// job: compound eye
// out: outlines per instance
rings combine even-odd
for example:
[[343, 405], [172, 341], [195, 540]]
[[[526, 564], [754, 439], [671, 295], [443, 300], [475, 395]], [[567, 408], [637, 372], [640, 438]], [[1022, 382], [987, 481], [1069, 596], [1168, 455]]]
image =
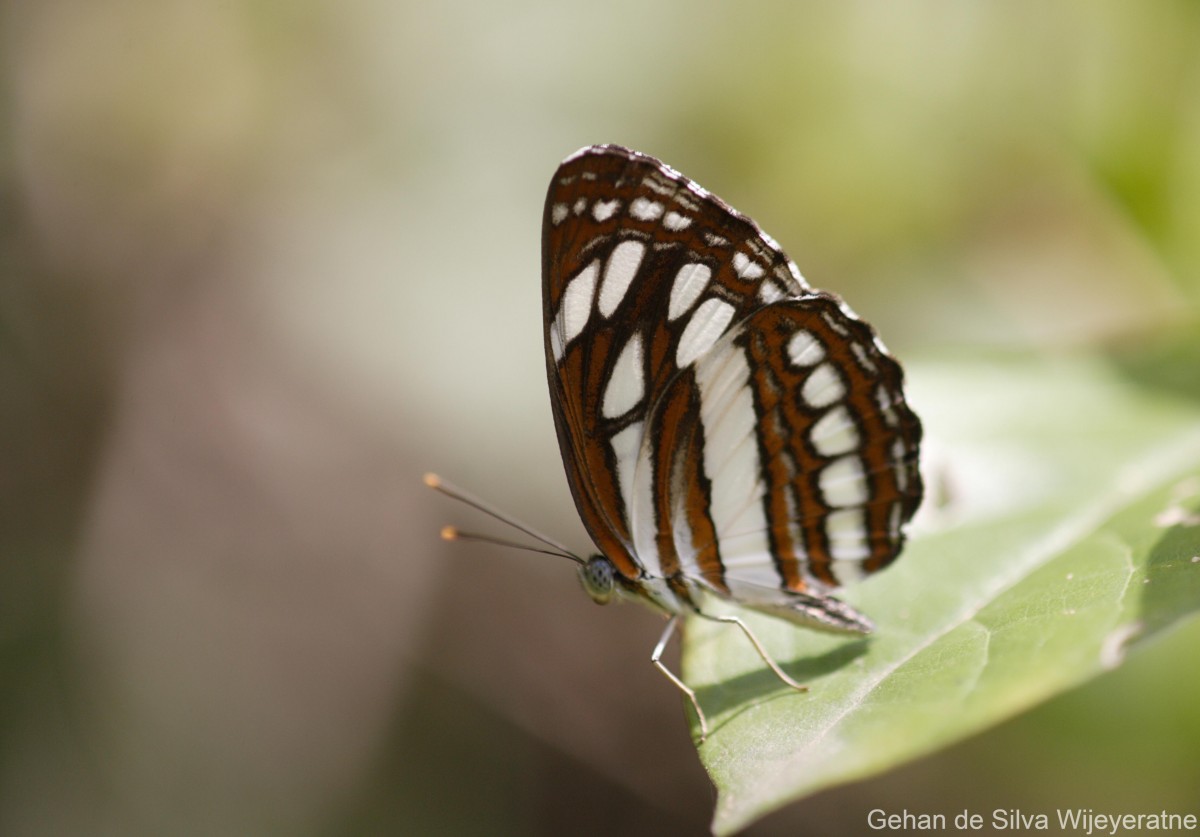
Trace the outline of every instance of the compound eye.
[[615, 568], [607, 558], [598, 555], [590, 558], [586, 564], [580, 568], [580, 577], [586, 592], [596, 603], [604, 604], [611, 600], [615, 589]]

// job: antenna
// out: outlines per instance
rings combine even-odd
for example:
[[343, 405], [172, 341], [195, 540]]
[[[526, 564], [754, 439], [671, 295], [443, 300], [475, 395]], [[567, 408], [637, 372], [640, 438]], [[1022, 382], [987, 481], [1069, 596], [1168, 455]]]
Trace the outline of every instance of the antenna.
[[446, 526], [441, 531], [441, 537], [445, 540], [455, 540], [480, 542], [566, 558], [582, 565], [587, 564], [585, 560], [564, 546], [459, 488], [445, 481], [436, 474], [426, 473], [422, 479], [426, 486], [450, 498], [468, 505], [532, 538], [551, 549], [544, 549], [530, 546], [506, 539], [487, 535], [464, 532], [452, 526]]

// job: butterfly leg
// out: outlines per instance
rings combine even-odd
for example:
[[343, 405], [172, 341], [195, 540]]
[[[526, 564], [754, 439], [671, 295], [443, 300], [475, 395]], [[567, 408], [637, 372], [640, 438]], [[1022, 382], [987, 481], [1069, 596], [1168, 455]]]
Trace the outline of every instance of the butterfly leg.
[[751, 642], [759, 655], [780, 680], [797, 691], [806, 692], [808, 687], [799, 683], [785, 673], [768, 653], [760, 641], [745, 622], [737, 616], [729, 615], [717, 615], [705, 613], [697, 609], [696, 614], [708, 620], [737, 625]]
[[672, 672], [661, 661], [661, 657], [681, 618], [679, 613], [671, 616], [660, 638], [651, 655], [651, 662], [674, 684], [689, 698], [696, 712], [700, 727], [700, 744], [706, 740], [708, 730], [705, 716], [699, 704], [694, 691]]

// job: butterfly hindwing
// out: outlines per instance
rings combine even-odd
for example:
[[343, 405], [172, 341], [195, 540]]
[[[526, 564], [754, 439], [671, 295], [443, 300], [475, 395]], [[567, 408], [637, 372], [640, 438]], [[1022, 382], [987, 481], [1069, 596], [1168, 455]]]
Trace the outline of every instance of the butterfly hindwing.
[[[653, 526], [638, 526], [637, 553], [653, 555], [665, 572], [676, 570], [746, 604], [783, 603], [794, 593], [822, 596], [844, 583], [888, 565], [903, 542], [902, 524], [911, 517], [922, 494], [916, 459], [921, 426], [902, 400], [900, 368], [878, 347], [868, 326], [844, 313], [836, 297], [813, 294], [763, 307], [731, 330], [703, 357], [673, 382], [651, 414], [638, 468], [655, 476], [640, 483], [661, 506]], [[660, 500], [667, 494], [671, 498], [664, 515]], [[647, 507], [639, 493], [636, 508]]]

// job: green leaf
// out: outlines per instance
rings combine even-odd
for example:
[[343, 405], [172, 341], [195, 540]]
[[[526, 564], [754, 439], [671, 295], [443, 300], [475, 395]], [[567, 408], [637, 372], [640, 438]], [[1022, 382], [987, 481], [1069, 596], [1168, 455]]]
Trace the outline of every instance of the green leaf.
[[794, 800], [823, 788], [876, 774], [976, 733], [1121, 663], [1128, 649], [1200, 608], [1200, 404], [1139, 387], [1097, 360], [1040, 358], [1015, 361], [967, 361], [909, 366], [910, 398], [925, 422], [926, 503], [905, 553], [895, 565], [842, 596], [876, 621], [875, 635], [851, 641], [817, 634], [747, 611], [739, 611], [786, 670], [811, 688], [804, 695], [787, 689], [768, 671], [737, 629], [696, 619], [689, 622], [683, 660], [685, 679], [695, 687], [712, 729], [699, 753], [718, 790], [714, 831], [727, 834]]

